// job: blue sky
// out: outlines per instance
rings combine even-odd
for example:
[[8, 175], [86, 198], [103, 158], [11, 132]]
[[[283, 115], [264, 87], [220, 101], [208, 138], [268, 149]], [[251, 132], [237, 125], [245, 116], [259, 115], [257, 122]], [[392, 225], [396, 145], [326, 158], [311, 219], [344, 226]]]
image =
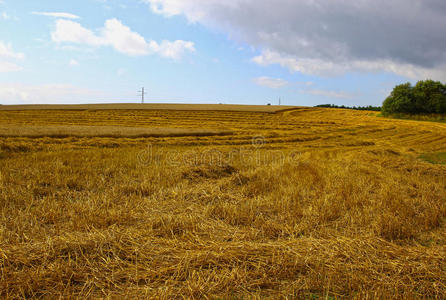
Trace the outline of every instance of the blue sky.
[[[429, 57], [421, 55], [427, 50], [421, 48], [420, 53], [400, 51], [398, 47], [414, 47], [404, 38], [385, 49], [361, 46], [350, 26], [339, 26], [339, 20], [345, 20], [345, 10], [327, 15], [328, 8], [323, 13], [286, 0], [276, 0], [277, 6], [271, 6], [272, 1], [230, 0], [226, 1], [172, 0], [93, 0], [59, 1], [0, 0], [0, 104], [138, 102], [137, 90], [144, 86], [148, 92], [147, 102], [205, 103], [276, 104], [281, 96], [283, 105], [313, 105], [327, 103], [351, 105], [380, 105], [395, 84], [427, 78], [443, 80], [444, 44], [433, 45]], [[380, 13], [368, 7], [355, 8], [358, 18], [349, 22], [366, 22], [367, 16]], [[372, 38], [386, 38], [387, 32], [367, 23], [370, 28], [377, 28]], [[310, 21], [298, 14], [305, 10], [316, 14]], [[318, 32], [320, 26], [328, 35]], [[265, 14], [271, 7], [275, 12]], [[321, 8], [328, 2], [321, 0]], [[389, 19], [399, 19], [390, 14]], [[420, 44], [427, 41], [413, 41]], [[316, 26], [313, 20], [319, 20]]]

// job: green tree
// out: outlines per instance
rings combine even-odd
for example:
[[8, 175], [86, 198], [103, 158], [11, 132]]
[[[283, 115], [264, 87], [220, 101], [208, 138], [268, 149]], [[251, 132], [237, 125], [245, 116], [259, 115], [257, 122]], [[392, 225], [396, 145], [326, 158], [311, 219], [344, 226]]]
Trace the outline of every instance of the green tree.
[[405, 84], [397, 85], [394, 89], [389, 97], [384, 101], [383, 105], [382, 110], [384, 114], [405, 113], [415, 113], [416, 111], [414, 98], [413, 87], [409, 82]]
[[382, 110], [384, 114], [407, 113], [412, 114], [435, 113], [446, 114], [446, 86], [439, 81], [427, 80], [419, 81], [413, 88], [410, 83], [403, 84], [396, 86], [389, 97], [384, 101]]
[[446, 99], [446, 96], [444, 92], [444, 87], [442, 83], [438, 81], [428, 80], [423, 81], [419, 81], [416, 85], [413, 90], [415, 102], [416, 109], [416, 113], [440, 113], [444, 112], [444, 107]]

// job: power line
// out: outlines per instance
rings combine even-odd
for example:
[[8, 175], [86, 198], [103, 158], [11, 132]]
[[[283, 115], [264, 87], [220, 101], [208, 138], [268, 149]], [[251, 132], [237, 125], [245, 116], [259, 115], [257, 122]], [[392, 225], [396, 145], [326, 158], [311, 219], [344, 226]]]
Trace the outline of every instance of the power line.
[[142, 88], [139, 92], [138, 90], [138, 95], [141, 96], [141, 103], [144, 104], [145, 96], [147, 93], [146, 94], [145, 89], [143, 86]]

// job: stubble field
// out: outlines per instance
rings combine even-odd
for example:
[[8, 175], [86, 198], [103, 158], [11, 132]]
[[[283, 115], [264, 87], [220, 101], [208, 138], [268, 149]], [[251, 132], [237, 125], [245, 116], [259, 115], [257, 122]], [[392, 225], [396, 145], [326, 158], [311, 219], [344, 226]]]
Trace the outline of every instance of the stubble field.
[[176, 298], [243, 299], [358, 298], [446, 298], [446, 124], [386, 119], [371, 112], [317, 108], [278, 108], [208, 109], [192, 106], [185, 110], [158, 108], [139, 110], [131, 108], [28, 109], [16, 110], [0, 108], [0, 297], [5, 298], [68, 298], [72, 297], [169, 299]]

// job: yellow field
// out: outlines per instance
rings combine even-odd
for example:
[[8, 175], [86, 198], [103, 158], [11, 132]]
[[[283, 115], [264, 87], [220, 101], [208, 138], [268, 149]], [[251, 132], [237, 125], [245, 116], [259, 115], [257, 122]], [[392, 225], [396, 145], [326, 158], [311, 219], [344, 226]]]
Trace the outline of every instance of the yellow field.
[[215, 130], [208, 130], [201, 128], [194, 129], [192, 128], [143, 128], [135, 127], [113, 126], [79, 126], [75, 125], [45, 126], [0, 126], [0, 137], [31, 137], [35, 138], [42, 137], [54, 137], [58, 138], [71, 137], [129, 137], [133, 138], [142, 137], [165, 137], [188, 136], [207, 136], [232, 135], [233, 131]]
[[317, 108], [286, 108], [285, 112], [275, 107], [231, 109], [222, 105], [220, 110], [195, 107], [191, 109], [96, 109], [0, 110], [0, 297], [5, 298], [60, 298], [78, 297], [170, 299], [174, 298], [247, 299], [253, 298], [288, 299], [346, 298], [371, 299], [446, 298], [446, 124], [380, 118], [371, 112]]
[[4, 106], [0, 105], [0, 110], [8, 111], [27, 110], [160, 110], [201, 111], [227, 111], [270, 112], [276, 112], [296, 108], [293, 106], [275, 106], [253, 105], [234, 105], [212, 104], [158, 104], [154, 103], [146, 104], [124, 103], [118, 103], [114, 104], [96, 104], [56, 105], [6, 105]]

